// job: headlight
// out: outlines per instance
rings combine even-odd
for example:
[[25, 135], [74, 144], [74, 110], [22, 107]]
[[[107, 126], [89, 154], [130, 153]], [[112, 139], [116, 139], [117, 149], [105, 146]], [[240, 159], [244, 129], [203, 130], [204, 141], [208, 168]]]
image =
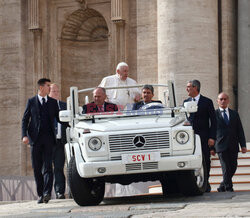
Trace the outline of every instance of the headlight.
[[95, 137], [94, 137], [90, 139], [88, 143], [89, 148], [94, 151], [97, 151], [101, 148], [102, 144], [101, 140], [99, 138]]
[[189, 134], [185, 131], [179, 131], [178, 133], [177, 131], [176, 138], [177, 142], [180, 144], [186, 144], [189, 140]]

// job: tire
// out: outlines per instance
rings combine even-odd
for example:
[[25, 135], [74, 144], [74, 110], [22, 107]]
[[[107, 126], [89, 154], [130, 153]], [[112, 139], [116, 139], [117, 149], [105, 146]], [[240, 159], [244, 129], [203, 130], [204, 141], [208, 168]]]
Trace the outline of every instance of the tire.
[[183, 195], [188, 196], [202, 195], [206, 190], [207, 186], [207, 171], [205, 161], [203, 157], [202, 165], [201, 169], [194, 170], [188, 171], [184, 171], [179, 175], [178, 176], [178, 182], [177, 180], [180, 190], [180, 191]]
[[67, 173], [68, 177], [68, 181], [71, 193], [73, 198], [78, 205], [83, 206], [90, 206], [97, 205], [102, 201], [104, 197], [105, 187], [105, 183], [104, 181], [99, 179], [85, 178], [80, 177], [78, 173], [74, 157], [71, 157], [69, 164]]
[[180, 192], [180, 190], [178, 186], [177, 179], [175, 174], [170, 174], [168, 175], [164, 175], [164, 178], [160, 179], [161, 184], [162, 188], [163, 196], [166, 197], [170, 195], [179, 194]]

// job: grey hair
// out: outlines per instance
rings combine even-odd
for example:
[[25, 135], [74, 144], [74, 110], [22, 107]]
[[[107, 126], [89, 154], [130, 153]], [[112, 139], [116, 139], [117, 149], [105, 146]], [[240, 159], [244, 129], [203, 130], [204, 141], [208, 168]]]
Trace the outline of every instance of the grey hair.
[[191, 83], [193, 87], [197, 87], [197, 91], [200, 92], [200, 90], [201, 84], [199, 80], [191, 80], [187, 83]]
[[96, 92], [97, 89], [101, 89], [106, 96], [106, 89], [102, 87], [97, 87], [93, 90], [93, 94], [95, 90]]
[[151, 90], [152, 94], [154, 94], [154, 89], [152, 85], [146, 84], [145, 84], [142, 89], [143, 91], [143, 89], [147, 89]]
[[117, 66], [116, 68], [116, 72], [117, 70], [121, 70], [122, 67], [128, 67], [128, 64], [124, 62], [120, 62]]

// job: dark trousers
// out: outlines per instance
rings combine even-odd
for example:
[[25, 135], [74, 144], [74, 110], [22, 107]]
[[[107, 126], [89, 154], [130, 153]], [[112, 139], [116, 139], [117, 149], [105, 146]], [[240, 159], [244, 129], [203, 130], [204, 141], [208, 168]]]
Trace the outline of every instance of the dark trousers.
[[57, 141], [56, 145], [53, 149], [53, 156], [54, 174], [54, 187], [55, 193], [65, 194], [65, 178], [64, 171], [65, 157], [64, 148], [64, 144], [62, 144], [60, 139], [57, 139]]
[[38, 142], [31, 146], [31, 153], [32, 165], [36, 184], [37, 192], [38, 196], [43, 196], [51, 193], [53, 183], [52, 162], [52, 149], [54, 144], [53, 141], [53, 137], [49, 137], [48, 135], [43, 135], [45, 136], [40, 136]]
[[228, 150], [221, 152], [218, 153], [218, 154], [222, 168], [223, 176], [223, 180], [220, 185], [220, 188], [225, 188], [226, 190], [229, 189], [229, 190], [232, 189], [233, 185], [232, 182], [232, 178], [235, 173], [237, 168], [237, 164], [238, 152], [232, 152]]

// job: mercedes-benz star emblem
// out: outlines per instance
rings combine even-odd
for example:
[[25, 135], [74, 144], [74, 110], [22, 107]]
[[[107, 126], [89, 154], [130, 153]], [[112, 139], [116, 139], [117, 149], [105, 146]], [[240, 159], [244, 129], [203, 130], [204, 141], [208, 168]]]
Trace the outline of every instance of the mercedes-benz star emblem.
[[144, 137], [140, 135], [136, 135], [134, 139], [133, 138], [133, 143], [136, 147], [140, 147], [144, 146], [146, 141]]

